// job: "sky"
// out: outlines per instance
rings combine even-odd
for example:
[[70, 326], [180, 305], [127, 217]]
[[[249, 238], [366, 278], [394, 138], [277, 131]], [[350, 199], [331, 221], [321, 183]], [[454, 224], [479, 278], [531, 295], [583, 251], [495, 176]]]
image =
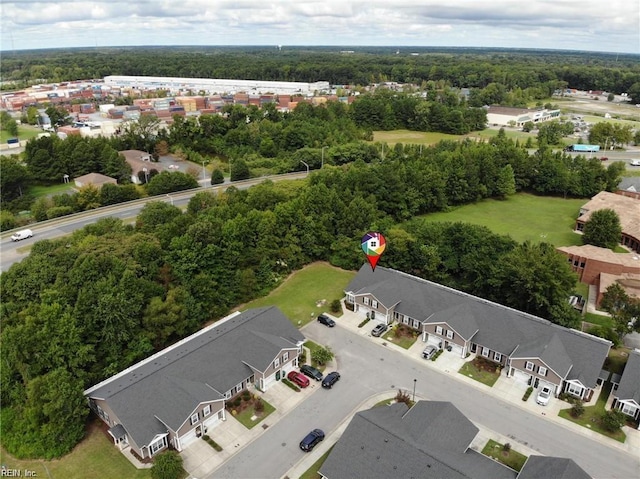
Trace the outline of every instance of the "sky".
[[451, 46], [562, 49], [640, 54], [640, 0], [630, 0], [365, 0], [94, 0], [41, 1], [31, 0], [0, 0], [0, 47], [2, 51], [49, 48], [159, 45], [283, 45], [388, 46]]

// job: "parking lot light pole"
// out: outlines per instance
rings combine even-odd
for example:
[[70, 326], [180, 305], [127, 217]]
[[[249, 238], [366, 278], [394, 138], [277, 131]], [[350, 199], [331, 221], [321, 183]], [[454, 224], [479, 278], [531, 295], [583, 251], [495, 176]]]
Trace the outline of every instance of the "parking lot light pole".
[[413, 401], [415, 404], [415, 391], [417, 379], [414, 378], [413, 380], [414, 384], [413, 389]]

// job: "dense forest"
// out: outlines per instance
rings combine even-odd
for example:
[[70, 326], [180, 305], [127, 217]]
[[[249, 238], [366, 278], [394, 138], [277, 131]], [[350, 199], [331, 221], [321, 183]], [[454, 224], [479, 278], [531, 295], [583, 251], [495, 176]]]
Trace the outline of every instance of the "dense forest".
[[56, 82], [104, 77], [108, 75], [135, 75], [247, 79], [313, 82], [323, 80], [335, 85], [366, 85], [384, 81], [405, 83], [442, 82], [452, 87], [484, 88], [493, 83], [502, 85], [507, 91], [520, 89], [569, 87], [585, 90], [604, 90], [616, 93], [629, 92], [635, 83], [640, 89], [640, 63], [637, 55], [569, 51], [447, 48], [433, 49], [418, 47], [404, 48], [400, 54], [390, 48], [348, 48], [355, 53], [343, 54], [340, 48], [286, 47], [281, 50], [263, 47], [195, 47], [154, 47], [75, 49], [4, 52], [0, 72], [4, 81], [14, 81], [20, 87], [37, 82]]
[[419, 218], [406, 223], [401, 222], [426, 211], [489, 195], [513, 192], [513, 182], [498, 179], [510, 168], [487, 169], [481, 176], [468, 176], [461, 165], [454, 176], [445, 178], [435, 165], [440, 162], [455, 164], [462, 151], [477, 147], [472, 144], [447, 144], [435, 150], [431, 161], [389, 159], [371, 165], [360, 161], [315, 172], [306, 182], [266, 183], [246, 191], [231, 187], [219, 195], [201, 191], [190, 202], [186, 212], [160, 201], [147, 204], [133, 227], [113, 218], [99, 221], [62, 239], [35, 243], [29, 256], [0, 276], [2, 290], [1, 377], [3, 446], [19, 457], [54, 457], [66, 453], [82, 438], [87, 412], [82, 395], [83, 389], [117, 372], [228, 312], [232, 307], [270, 291], [288, 273], [312, 261], [327, 260], [338, 267], [354, 269], [362, 265], [360, 238], [370, 227], [387, 235], [388, 251], [381, 263], [536, 314], [570, 327], [580, 319], [565, 301], [577, 281], [565, 259], [548, 244], [519, 244], [509, 238], [493, 234], [486, 228], [463, 224], [423, 223]]

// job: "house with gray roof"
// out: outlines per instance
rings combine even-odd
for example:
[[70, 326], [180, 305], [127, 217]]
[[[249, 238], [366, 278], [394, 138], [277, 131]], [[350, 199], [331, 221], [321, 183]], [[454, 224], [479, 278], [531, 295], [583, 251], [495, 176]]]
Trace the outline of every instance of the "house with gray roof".
[[638, 429], [640, 429], [640, 350], [634, 349], [630, 354], [624, 369], [617, 388], [612, 393], [614, 398], [612, 407], [619, 410], [635, 419], [638, 423]]
[[159, 352], [85, 391], [91, 409], [110, 427], [109, 432], [120, 449], [130, 447], [141, 458], [151, 457], [171, 445], [179, 452], [190, 442], [225, 420], [225, 401], [253, 385], [262, 392], [296, 367], [304, 337], [276, 306], [235, 313]]
[[554, 457], [540, 456], [532, 456], [528, 457], [522, 469], [516, 479], [542, 479], [546, 478], [563, 479], [592, 479], [592, 477], [581, 468], [571, 459]]
[[565, 391], [588, 402], [598, 384], [598, 378], [612, 342], [578, 331], [565, 328], [538, 317], [398, 271], [378, 266], [374, 271], [365, 264], [346, 288], [346, 302], [352, 305], [355, 312], [386, 324], [397, 322], [407, 325], [422, 333], [423, 342], [460, 354], [463, 358], [472, 353], [497, 363], [507, 371], [507, 375], [518, 381], [538, 387], [543, 384], [549, 385], [556, 395]]
[[[393, 478], [438, 479], [544, 479], [559, 477], [579, 479], [590, 476], [549, 475], [549, 471], [538, 471], [536, 459], [526, 472], [527, 466], [519, 473], [469, 447], [480, 430], [470, 421], [450, 402], [419, 401], [410, 408], [405, 403], [396, 403], [389, 406], [381, 406], [359, 412], [353, 418], [318, 471], [324, 479], [349, 479], [354, 478], [383, 479]], [[542, 458], [548, 460], [568, 461], [581, 471], [577, 465], [568, 459]]]

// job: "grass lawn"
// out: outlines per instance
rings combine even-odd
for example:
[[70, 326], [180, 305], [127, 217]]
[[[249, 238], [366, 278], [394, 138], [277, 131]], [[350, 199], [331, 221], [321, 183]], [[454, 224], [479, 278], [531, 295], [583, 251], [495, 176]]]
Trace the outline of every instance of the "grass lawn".
[[274, 305], [279, 307], [294, 324], [299, 327], [313, 320], [321, 313], [327, 311], [331, 301], [343, 297], [345, 288], [351, 279], [355, 276], [356, 272], [342, 270], [323, 262], [318, 262], [307, 266], [300, 270], [293, 273], [277, 288], [267, 296], [253, 301], [237, 309], [247, 309]]
[[388, 406], [393, 402], [395, 398], [391, 398], [383, 400], [382, 400], [373, 405], [372, 407], [387, 406]]
[[628, 348], [623, 347], [619, 348], [611, 349], [605, 362], [605, 369], [614, 373], [622, 374], [624, 367], [626, 364], [629, 357], [630, 349]]
[[560, 410], [559, 416], [575, 423], [623, 443], [626, 441], [626, 434], [621, 430], [612, 433], [603, 428], [600, 423], [600, 417], [604, 414], [606, 402], [611, 390], [612, 385], [610, 382], [606, 382], [602, 389], [597, 401], [595, 405], [585, 407], [583, 416], [575, 419], [570, 413], [571, 408]]
[[[531, 132], [523, 132], [518, 130], [514, 130], [510, 128], [505, 128], [505, 137], [513, 139], [518, 139], [522, 142], [526, 142], [528, 138], [532, 139], [534, 147], [537, 146], [537, 131], [533, 133]], [[479, 131], [470, 133], [465, 137], [487, 140], [494, 137], [498, 135], [500, 127], [494, 127], [492, 128], [488, 128], [484, 130]]]
[[403, 334], [396, 337], [395, 331], [396, 327], [393, 327], [387, 332], [383, 335], [383, 339], [384, 339], [405, 349], [409, 349], [413, 345], [417, 339], [417, 336], [411, 335], [413, 334], [407, 335]]
[[[490, 387], [494, 385], [497, 380], [499, 376], [499, 373], [490, 371], [485, 368], [480, 369], [477, 365], [477, 361], [481, 358], [475, 358], [474, 360], [466, 362], [460, 369], [458, 372], [464, 375], [482, 383]], [[482, 363], [487, 363], [484, 359]]]
[[393, 145], [397, 143], [410, 144], [417, 144], [432, 145], [437, 143], [442, 140], [460, 140], [464, 136], [433, 132], [424, 132], [405, 130], [393, 130], [391, 131], [374, 131], [374, 141]]
[[133, 466], [105, 435], [100, 428], [97, 418], [90, 424], [86, 438], [76, 446], [72, 452], [58, 460], [47, 461], [41, 460], [17, 460], [11, 457], [4, 449], [0, 449], [3, 464], [8, 469], [19, 469], [23, 471], [30, 470], [35, 472], [34, 477], [58, 479], [69, 478], [101, 479], [118, 479], [122, 478], [135, 479], [151, 479], [150, 469], [138, 469]]
[[580, 208], [587, 201], [583, 199], [565, 199], [553, 197], [544, 197], [521, 193], [510, 197], [504, 201], [489, 199], [474, 204], [458, 207], [446, 212], [438, 212], [421, 216], [426, 221], [437, 221], [464, 222], [486, 226], [495, 233], [510, 236], [516, 241], [547, 242], [557, 246], [582, 245], [581, 236], [573, 232], [573, 227]]
[[480, 453], [493, 458], [505, 465], [518, 472], [522, 469], [528, 457], [512, 449], [507, 452], [503, 451], [504, 445], [490, 439]]
[[[247, 428], [250, 429], [257, 425], [264, 419], [276, 410], [274, 407], [262, 398], [262, 402], [264, 405], [264, 409], [262, 413], [258, 414], [256, 413], [253, 405], [245, 409], [235, 416], [236, 419]], [[252, 416], [257, 416], [256, 420], [251, 420]]]
[[59, 183], [61, 184], [47, 185], [49, 186], [39, 185], [33, 185], [28, 187], [27, 193], [32, 195], [37, 198], [38, 197], [67, 193], [71, 193], [73, 184], [71, 183]]
[[[30, 139], [35, 137], [39, 134], [44, 132], [36, 127], [29, 125], [18, 125], [18, 137], [20, 141]], [[0, 143], [6, 143], [9, 138], [16, 138], [4, 130], [0, 130]], [[4, 153], [7, 154], [11, 154], [10, 150]]]
[[299, 479], [322, 479], [318, 471], [330, 453], [334, 446], [331, 446], [328, 451], [323, 454], [310, 468], [301, 475]]
[[590, 286], [584, 283], [578, 282], [574, 290], [577, 294], [582, 296], [585, 300], [586, 301], [588, 297], [589, 287]]
[[591, 313], [585, 313], [583, 317], [585, 322], [588, 322], [592, 324], [603, 326], [612, 327], [613, 323], [612, 318], [608, 316]]

